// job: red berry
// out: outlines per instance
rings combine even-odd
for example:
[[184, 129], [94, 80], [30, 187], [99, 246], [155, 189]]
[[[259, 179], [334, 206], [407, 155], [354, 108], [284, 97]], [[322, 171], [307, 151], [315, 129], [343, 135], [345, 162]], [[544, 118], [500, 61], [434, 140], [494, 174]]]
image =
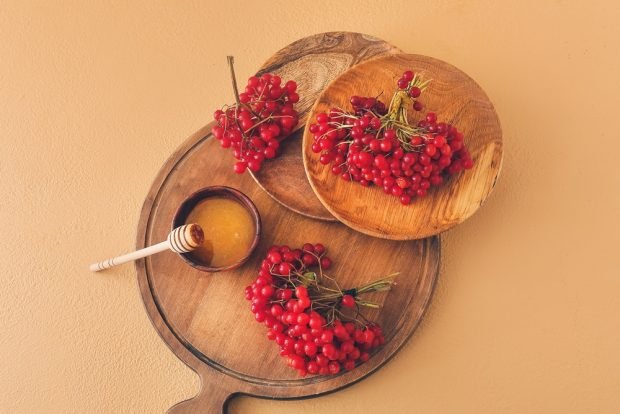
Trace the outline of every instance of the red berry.
[[300, 369], [305, 368], [305, 363], [303, 358], [297, 355], [292, 355], [290, 356], [289, 357], [289, 363], [293, 369]]
[[328, 358], [331, 359], [335, 356], [336, 352], [336, 347], [331, 343], [326, 343], [322, 348], [322, 354]]
[[304, 286], [297, 286], [295, 290], [295, 295], [298, 299], [304, 297], [308, 298], [308, 291], [306, 287]]
[[356, 303], [355, 300], [355, 299], [352, 295], [346, 294], [342, 297], [341, 301], [342, 305], [349, 308], [354, 308]]
[[261, 292], [262, 296], [269, 298], [273, 295], [274, 291], [273, 287], [269, 285], [267, 285], [262, 287]]
[[[315, 329], [319, 330], [322, 327], [323, 323], [320, 317], [313, 318], [315, 317], [311, 317], [309, 323], [309, 327], [310, 325], [311, 329]], [[322, 333], [322, 331], [318, 331], [320, 332], [319, 337]]]
[[316, 360], [317, 364], [321, 367], [327, 367], [329, 363], [329, 359], [325, 356], [322, 354], [317, 354], [316, 356]]
[[282, 255], [283, 261], [291, 263], [295, 260], [294, 254], [292, 252], [288, 251], [289, 252], [286, 252]]
[[278, 274], [281, 275], [285, 275], [285, 276], [289, 275], [292, 269], [292, 265], [291, 267], [290, 263], [284, 262], [282, 263], [280, 263], [278, 267]]
[[292, 93], [296, 91], [297, 87], [296, 81], [290, 80], [286, 82], [285, 87], [289, 93]]
[[234, 172], [238, 174], [240, 174], [244, 173], [247, 167], [247, 163], [243, 161], [239, 161], [234, 164]]
[[330, 372], [331, 374], [335, 374], [339, 373], [340, 369], [340, 365], [338, 362], [332, 361], [328, 364], [329, 373]]
[[280, 253], [276, 252], [272, 252], [268, 254], [267, 258], [270, 262], [274, 264], [278, 264], [282, 261], [282, 257]]
[[306, 342], [303, 348], [304, 352], [307, 356], [312, 357], [316, 355], [317, 351], [317, 346], [312, 342]]
[[310, 308], [311, 303], [310, 299], [307, 297], [302, 297], [298, 300], [298, 304], [301, 309], [307, 309], [309, 306]]
[[392, 148], [392, 142], [389, 140], [384, 139], [384, 140], [381, 141], [380, 147], [381, 151], [388, 153]]
[[364, 342], [368, 344], [370, 344], [374, 341], [375, 337], [375, 333], [370, 329], [366, 329], [364, 332]]
[[319, 373], [319, 368], [320, 370], [318, 363], [314, 361], [309, 361], [306, 367], [308, 373], [314, 375], [318, 373]]
[[281, 316], [282, 315], [284, 311], [281, 305], [277, 304], [273, 304], [270, 309], [272, 316], [277, 317]]
[[348, 371], [350, 371], [355, 368], [355, 362], [352, 360], [346, 360], [343, 364], [343, 368]]
[[304, 254], [301, 259], [305, 266], [310, 266], [316, 263], [316, 259], [313, 255], [309, 254]]
[[320, 256], [321, 255], [325, 252], [325, 247], [323, 246], [324, 245], [319, 243], [314, 245], [314, 253]]
[[427, 144], [425, 148], [425, 152], [430, 156], [434, 156], [437, 151], [437, 149], [435, 145], [433, 144]]
[[320, 340], [325, 344], [331, 343], [333, 341], [333, 337], [334, 337], [333, 331], [329, 330], [325, 330], [321, 335]]
[[339, 339], [344, 340], [348, 339], [348, 333], [342, 324], [334, 327], [334, 336], [335, 336]]
[[276, 151], [275, 149], [271, 147], [268, 147], [263, 150], [263, 154], [266, 159], [271, 159], [275, 157], [276, 155]]

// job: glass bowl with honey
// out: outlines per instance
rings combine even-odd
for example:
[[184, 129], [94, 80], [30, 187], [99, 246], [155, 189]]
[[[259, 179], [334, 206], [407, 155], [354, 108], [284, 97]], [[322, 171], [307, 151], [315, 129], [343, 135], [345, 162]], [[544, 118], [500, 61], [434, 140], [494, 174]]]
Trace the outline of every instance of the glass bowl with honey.
[[261, 232], [261, 221], [259, 213], [253, 202], [243, 193], [233, 188], [224, 186], [214, 186], [204, 188], [190, 195], [179, 207], [174, 217], [172, 225], [173, 229], [184, 224], [196, 223], [200, 225], [204, 233], [204, 243], [194, 250], [180, 255], [189, 264], [200, 271], [213, 272], [234, 269], [243, 264], [250, 256], [258, 244]]

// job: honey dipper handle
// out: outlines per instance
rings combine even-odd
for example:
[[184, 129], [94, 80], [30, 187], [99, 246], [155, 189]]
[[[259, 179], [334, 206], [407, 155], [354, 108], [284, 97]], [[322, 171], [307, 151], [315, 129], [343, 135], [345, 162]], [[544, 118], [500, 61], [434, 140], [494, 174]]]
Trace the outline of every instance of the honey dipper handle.
[[200, 226], [196, 224], [189, 224], [178, 227], [172, 230], [165, 241], [149, 247], [130, 253], [105, 260], [90, 265], [90, 270], [95, 272], [107, 269], [111, 267], [135, 260], [170, 249], [177, 253], [185, 253], [193, 250], [201, 244], [204, 240], [204, 234]]

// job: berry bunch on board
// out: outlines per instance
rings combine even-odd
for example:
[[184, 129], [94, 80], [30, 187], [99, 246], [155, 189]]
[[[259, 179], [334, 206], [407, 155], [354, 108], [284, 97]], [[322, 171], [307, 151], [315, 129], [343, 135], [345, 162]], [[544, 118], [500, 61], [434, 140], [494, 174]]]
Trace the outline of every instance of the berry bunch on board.
[[244, 91], [239, 95], [236, 83], [233, 66], [233, 58], [228, 58], [236, 101], [235, 104], [215, 111], [214, 116], [216, 124], [212, 129], [212, 133], [219, 141], [223, 148], [231, 148], [234, 156], [237, 161], [234, 165], [234, 171], [242, 175], [248, 168], [255, 172], [260, 170], [264, 160], [277, 157], [281, 140], [288, 136], [298, 123], [299, 117], [293, 105], [299, 101], [299, 96], [296, 92], [297, 86], [296, 82], [292, 80], [285, 82], [277, 75], [266, 73], [259, 77], [255, 76], [250, 77]]
[[251, 310], [257, 322], [264, 324], [267, 328], [267, 338], [276, 343], [289, 366], [296, 370], [300, 376], [337, 374], [342, 370], [351, 370], [358, 364], [369, 360], [371, 351], [384, 343], [385, 339], [380, 326], [367, 320], [360, 311], [361, 307], [379, 308], [377, 304], [360, 298], [366, 293], [389, 290], [393, 284], [394, 274], [357, 288], [341, 290], [334, 278], [325, 273], [332, 265], [331, 259], [325, 255], [326, 249], [323, 245], [306, 243], [301, 249], [292, 249], [287, 246], [272, 246], [262, 263], [256, 280], [245, 289], [245, 298], [251, 302]]
[[332, 107], [329, 112], [318, 113], [313, 124], [308, 128], [314, 137], [312, 151], [320, 154], [320, 164], [331, 165], [331, 171], [346, 181], [355, 181], [364, 186], [374, 184], [382, 188], [385, 193], [398, 197], [403, 205], [410, 204], [415, 198], [425, 196], [430, 187], [441, 185], [448, 176], [473, 167], [474, 163], [463, 141], [464, 137], [455, 126], [438, 120], [435, 113], [429, 112], [415, 125], [409, 123], [408, 110], [421, 111], [424, 106], [418, 98], [430, 82], [408, 69], [397, 82], [397, 88], [388, 107], [376, 98], [354, 96], [350, 98], [352, 112]]

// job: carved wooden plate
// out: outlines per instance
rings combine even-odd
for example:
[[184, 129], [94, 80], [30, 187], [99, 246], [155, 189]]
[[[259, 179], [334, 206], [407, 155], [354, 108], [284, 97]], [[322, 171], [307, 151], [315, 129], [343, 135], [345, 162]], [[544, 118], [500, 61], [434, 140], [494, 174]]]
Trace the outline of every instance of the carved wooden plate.
[[330, 221], [336, 220], [323, 206], [312, 192], [305, 173], [302, 156], [302, 142], [303, 130], [309, 113], [318, 97], [327, 85], [339, 75], [351, 67], [361, 62], [380, 56], [402, 52], [399, 49], [380, 39], [358, 33], [346, 32], [328, 32], [307, 37], [293, 43], [279, 51], [263, 64], [258, 73], [276, 73], [284, 80], [294, 79], [297, 83], [300, 101], [295, 105], [301, 117], [297, 130], [281, 144], [279, 157], [266, 163], [264, 169], [252, 174], [258, 183], [266, 192], [283, 205], [296, 212], [315, 219]]
[[426, 197], [416, 199], [410, 206], [403, 206], [396, 197], [385, 195], [379, 187], [364, 187], [356, 183], [347, 182], [332, 174], [329, 167], [319, 163], [319, 154], [312, 153], [311, 146], [314, 138], [307, 128], [304, 137], [304, 163], [311, 186], [324, 206], [339, 220], [354, 229], [373, 236], [397, 240], [418, 239], [438, 234], [462, 222], [479, 209], [493, 189], [501, 168], [503, 154], [502, 133], [498, 117], [488, 97], [477, 83], [466, 74], [448, 63], [426, 56], [405, 54], [382, 57], [357, 65], [339, 77], [321, 94], [312, 111], [311, 122], [319, 112], [327, 112], [331, 107], [350, 108], [349, 102], [350, 96], [375, 96], [383, 92], [384, 99], [388, 105], [397, 80], [405, 70], [411, 69], [433, 80], [420, 98], [428, 111], [436, 112], [439, 119], [454, 124], [465, 136], [465, 142], [475, 162], [474, 168], [451, 177], [441, 186], [432, 188]]
[[[309, 219], [287, 209], [273, 200], [247, 175], [239, 176], [231, 172], [229, 155], [210, 134], [210, 124], [189, 138], [171, 157], [159, 172], [144, 203], [137, 232], [137, 247], [141, 248], [164, 239], [170, 230], [174, 213], [182, 201], [200, 188], [213, 185], [223, 185], [237, 188], [253, 200], [262, 217], [263, 231], [259, 245], [246, 264], [235, 270], [207, 274], [192, 268], [173, 252], [165, 252], [136, 262], [139, 286], [148, 315], [161, 337], [177, 356], [200, 375], [203, 387], [197, 397], [174, 406], [170, 411], [175, 413], [222, 412], [230, 397], [240, 393], [269, 398], [294, 398], [314, 396], [339, 389], [360, 380], [379, 368], [396, 353], [415, 330], [428, 306], [437, 280], [440, 256], [440, 243], [437, 237], [416, 241], [400, 242], [369, 237], [340, 224]], [[402, 272], [397, 279], [398, 285], [388, 293], [377, 293], [372, 298], [383, 305], [382, 309], [367, 314], [383, 326], [387, 343], [376, 351], [368, 362], [340, 375], [301, 378], [282, 361], [276, 345], [265, 337], [266, 328], [255, 321], [244, 295], [244, 288], [256, 278], [259, 264], [270, 244], [300, 246], [307, 241], [324, 243], [334, 263], [332, 274], [336, 276], [343, 287], [352, 287], [396, 271]]]

